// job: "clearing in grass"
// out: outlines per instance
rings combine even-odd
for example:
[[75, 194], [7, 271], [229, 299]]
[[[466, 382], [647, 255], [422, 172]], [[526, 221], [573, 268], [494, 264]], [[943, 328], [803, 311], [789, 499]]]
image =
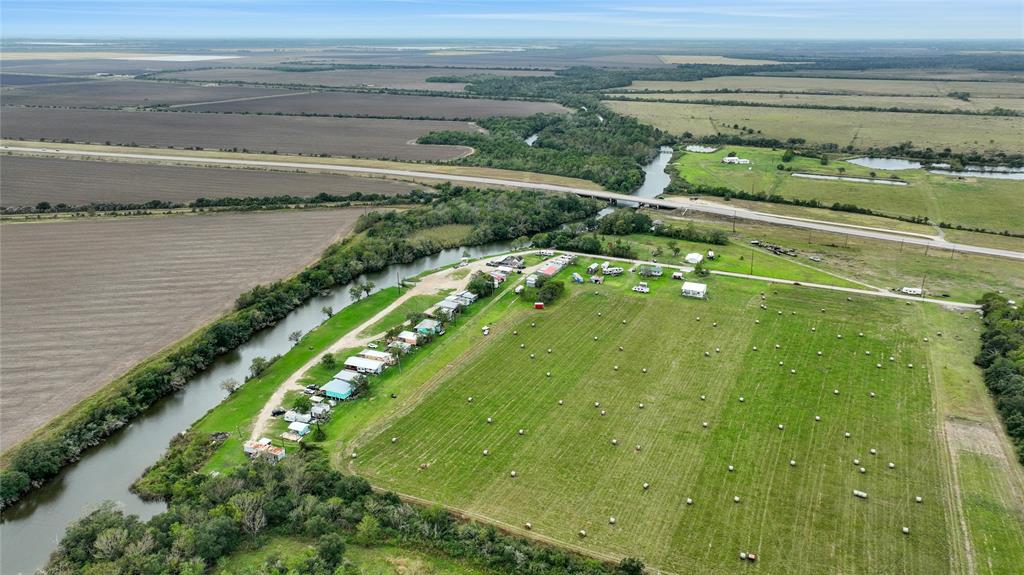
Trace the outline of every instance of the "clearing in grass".
[[[563, 301], [538, 312], [522, 300], [492, 325], [491, 336], [468, 330], [481, 344], [439, 374], [440, 382], [412, 412], [394, 419], [373, 438], [357, 442], [355, 467], [376, 485], [478, 514], [515, 529], [530, 522], [533, 532], [599, 552], [641, 556], [648, 564], [677, 572], [717, 572], [737, 564], [739, 552], [757, 553], [764, 568], [780, 572], [871, 572], [936, 573], [956, 569], [943, 445], [938, 440], [922, 325], [903, 303], [794, 287], [781, 287], [728, 278], [711, 277], [708, 301], [681, 298], [679, 281], [654, 278], [650, 295], [630, 293], [636, 279], [629, 275], [569, 290]], [[853, 496], [854, 489], [868, 493], [867, 500]]]

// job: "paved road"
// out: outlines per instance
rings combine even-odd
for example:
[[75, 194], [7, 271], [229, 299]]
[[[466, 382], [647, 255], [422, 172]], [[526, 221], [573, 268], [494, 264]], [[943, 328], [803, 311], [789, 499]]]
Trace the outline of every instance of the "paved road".
[[[70, 156], [198, 163], [198, 164], [300, 169], [353, 173], [361, 173], [410, 178], [442, 180], [482, 185], [532, 189], [573, 194], [611, 201], [637, 202], [639, 198], [627, 194], [578, 188], [554, 184], [524, 182], [515, 180], [464, 175], [435, 173], [427, 171], [407, 170], [289, 161], [250, 160], [178, 155], [89, 151], [64, 149], [57, 147], [41, 148], [14, 146], [0, 146], [0, 151]], [[684, 199], [664, 199], [649, 198], [641, 200], [643, 205], [659, 208], [690, 210], [734, 218], [802, 228], [885, 241], [899, 242], [961, 252], [1024, 260], [1024, 252], [949, 242], [940, 239], [897, 231], [851, 226], [822, 221], [792, 218], [745, 209], [724, 207], [709, 203]]]

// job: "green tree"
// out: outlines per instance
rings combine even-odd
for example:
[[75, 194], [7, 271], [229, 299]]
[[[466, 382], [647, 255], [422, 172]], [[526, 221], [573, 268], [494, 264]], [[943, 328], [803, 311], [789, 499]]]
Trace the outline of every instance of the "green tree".
[[552, 280], [544, 283], [544, 285], [539, 288], [537, 294], [538, 300], [545, 303], [552, 303], [564, 292], [565, 288], [563, 281]]
[[320, 362], [321, 366], [327, 369], [332, 369], [336, 367], [336, 360], [333, 354], [329, 353], [325, 353], [321, 358]]
[[336, 532], [333, 532], [320, 536], [317, 546], [317, 555], [322, 562], [331, 570], [341, 563], [345, 553], [346, 547], [344, 538]]
[[332, 306], [326, 305], [322, 307], [321, 312], [325, 315], [326, 319], [328, 319], [334, 315], [334, 311]]
[[265, 358], [261, 356], [257, 356], [252, 359], [249, 370], [250, 378], [256, 378], [266, 371], [270, 364], [270, 362]]
[[227, 378], [220, 383], [220, 388], [229, 394], [229, 395], [235, 392], [241, 385], [236, 378]]
[[792, 149], [786, 149], [783, 154], [781, 158], [782, 162], [786, 163], [790, 162], [794, 159], [796, 155]]
[[637, 558], [627, 557], [622, 560], [617, 567], [616, 572], [620, 575], [643, 575], [645, 567], [643, 562]]
[[312, 408], [312, 402], [309, 396], [304, 394], [300, 394], [292, 402], [292, 408], [296, 411], [303, 413], [308, 413]]
[[361, 285], [354, 285], [349, 288], [348, 292], [353, 302], [359, 302], [363, 295], [363, 290]]
[[365, 514], [362, 519], [357, 525], [355, 538], [357, 543], [366, 546], [372, 546], [381, 542], [382, 532], [379, 520], [371, 514]]
[[292, 343], [296, 343], [300, 341], [303, 335], [301, 330], [295, 330], [289, 334], [288, 338]]

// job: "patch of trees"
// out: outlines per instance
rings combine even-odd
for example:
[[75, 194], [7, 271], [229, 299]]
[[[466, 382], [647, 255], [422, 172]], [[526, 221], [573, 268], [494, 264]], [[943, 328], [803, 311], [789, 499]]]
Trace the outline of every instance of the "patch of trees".
[[103, 401], [90, 402], [63, 419], [53, 430], [28, 441], [14, 449], [2, 478], [3, 488], [0, 503], [8, 506], [32, 486], [37, 486], [56, 475], [62, 466], [77, 460], [82, 452], [120, 429], [162, 397], [184, 386], [190, 379], [210, 365], [217, 357], [241, 345], [262, 329], [273, 325], [309, 298], [331, 288], [349, 283], [364, 273], [378, 271], [394, 263], [407, 263], [447, 247], [432, 239], [410, 240], [416, 231], [449, 224], [465, 224], [474, 226], [464, 241], [468, 245], [515, 238], [555, 228], [569, 222], [593, 216], [600, 208], [599, 202], [565, 194], [547, 194], [534, 191], [505, 191], [472, 189], [441, 184], [438, 197], [427, 206], [396, 212], [366, 214], [357, 222], [356, 230], [367, 236], [358, 240], [348, 238], [327, 248], [320, 259], [295, 277], [254, 288], [238, 297], [234, 312], [201, 329], [164, 354], [148, 359], [110, 386]]
[[190, 431], [173, 437], [170, 442], [167, 453], [154, 464], [145, 470], [140, 478], [132, 484], [131, 491], [144, 500], [170, 499], [173, 493], [174, 484], [181, 478], [197, 472], [227, 437], [228, 433], [207, 434]]
[[493, 278], [488, 274], [481, 272], [476, 272], [469, 282], [466, 289], [480, 298], [488, 297], [494, 293], [495, 287]]
[[727, 235], [722, 230], [700, 230], [691, 222], [685, 227], [680, 227], [668, 225], [655, 225], [652, 219], [645, 212], [621, 209], [608, 214], [598, 222], [597, 229], [601, 234], [610, 235], [625, 235], [641, 233], [646, 233], [674, 239], [718, 245], [724, 245], [729, 242]]
[[542, 281], [537, 290], [537, 297], [538, 301], [549, 304], [557, 300], [565, 291], [565, 287], [564, 282], [557, 280]]
[[505, 534], [490, 526], [459, 522], [443, 508], [421, 508], [401, 502], [393, 493], [374, 494], [365, 479], [344, 475], [330, 467], [326, 454], [315, 447], [290, 452], [288, 458], [276, 466], [259, 459], [215, 477], [199, 473], [182, 473], [174, 483], [170, 508], [146, 522], [125, 514], [109, 502], [68, 527], [48, 565], [48, 572], [182, 574], [199, 575], [216, 566], [220, 559], [235, 551], [251, 551], [260, 548], [270, 536], [292, 536], [315, 540], [314, 546], [289, 557], [272, 556], [242, 575], [303, 573], [310, 575], [327, 575], [350, 572], [351, 563], [345, 556], [347, 545], [395, 545], [438, 553], [496, 573], [529, 573], [539, 575], [635, 575], [642, 572], [643, 564], [632, 558], [614, 566], [579, 556], [558, 548]]
[[985, 331], [981, 334], [981, 348], [974, 362], [984, 370], [984, 380], [995, 401], [996, 408], [1000, 415], [1004, 425], [1017, 450], [1019, 460], [1024, 464], [1024, 311], [998, 294], [988, 292], [980, 301], [983, 307]]

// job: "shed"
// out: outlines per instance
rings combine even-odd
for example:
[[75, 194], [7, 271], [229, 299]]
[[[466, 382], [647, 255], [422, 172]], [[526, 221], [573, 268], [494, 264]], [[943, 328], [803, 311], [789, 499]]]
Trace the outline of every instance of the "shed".
[[572, 275], [572, 281], [575, 283], [584, 283], [584, 278], [578, 273], [574, 272]]
[[536, 287], [538, 278], [537, 274], [530, 274], [526, 279], [526, 286], [529, 287]]
[[302, 413], [292, 410], [288, 410], [284, 415], [284, 420], [290, 422], [295, 422], [306, 423], [312, 420], [312, 416], [306, 413]]
[[535, 302], [534, 305], [534, 309], [543, 309], [546, 307], [545, 306], [544, 302]]
[[356, 356], [351, 356], [345, 360], [345, 367], [363, 374], [380, 374], [386, 365], [382, 361]]
[[702, 283], [692, 282], [684, 282], [681, 292], [683, 296], [703, 299], [706, 297], [707, 285]]
[[694, 252], [695, 253], [690, 253], [685, 256], [684, 261], [688, 264], [695, 265], [701, 263], [705, 257], [702, 254]]
[[401, 332], [397, 335], [397, 340], [406, 343], [410, 345], [418, 345], [419, 341], [419, 337], [418, 334], [412, 331], [405, 330]]
[[388, 348], [396, 350], [400, 353], [404, 353], [410, 351], [413, 346], [403, 341], [396, 340], [388, 343]]
[[588, 274], [592, 275], [596, 273], [598, 269], [599, 265], [600, 264], [594, 263], [593, 263], [588, 266], [587, 271]]
[[444, 332], [440, 322], [432, 319], [424, 319], [415, 326], [414, 330], [420, 334], [434, 335], [432, 334], [443, 334]]
[[365, 349], [356, 354], [360, 357], [376, 360], [384, 363], [388, 365], [392, 365], [397, 361], [393, 354], [387, 352], [370, 349]]
[[348, 382], [336, 379], [331, 380], [319, 389], [328, 397], [335, 399], [343, 400], [349, 398], [353, 392], [353, 386]]
[[675, 280], [680, 280], [684, 279], [684, 273], [681, 271], [677, 271], [672, 273], [671, 278]]
[[317, 405], [314, 405], [310, 412], [314, 419], [323, 419], [327, 417], [331, 410], [331, 406], [326, 403], [322, 403]]
[[288, 427], [289, 431], [290, 431], [300, 436], [304, 436], [309, 433], [310, 429], [310, 424], [296, 421], [291, 423]]

